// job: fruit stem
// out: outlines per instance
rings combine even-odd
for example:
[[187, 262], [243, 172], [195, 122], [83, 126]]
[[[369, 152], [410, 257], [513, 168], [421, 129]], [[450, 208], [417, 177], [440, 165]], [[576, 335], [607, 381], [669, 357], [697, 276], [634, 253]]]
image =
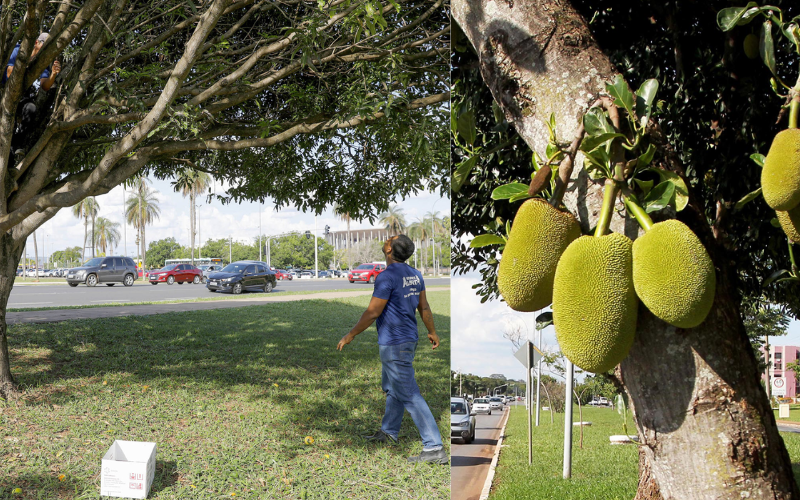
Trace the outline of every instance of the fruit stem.
[[617, 183], [612, 179], [606, 179], [604, 190], [604, 197], [600, 215], [596, 228], [594, 236], [599, 237], [605, 235], [608, 231], [610, 224], [614, 206], [618, 191]]
[[630, 215], [634, 217], [639, 224], [644, 230], [646, 232], [650, 230], [654, 224], [652, 220], [645, 210], [629, 197], [623, 196], [623, 201]]
[[798, 113], [800, 110], [800, 94], [793, 91], [793, 97], [790, 104], [789, 123], [789, 129], [798, 129]]

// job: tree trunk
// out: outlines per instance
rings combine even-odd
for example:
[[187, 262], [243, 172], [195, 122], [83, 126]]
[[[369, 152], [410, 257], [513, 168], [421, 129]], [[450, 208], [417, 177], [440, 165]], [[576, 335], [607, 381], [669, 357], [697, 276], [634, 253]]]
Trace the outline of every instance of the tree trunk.
[[[680, 216], [705, 243], [717, 268], [717, 293], [713, 309], [703, 324], [691, 330], [677, 329], [653, 317], [645, 307], [640, 305], [636, 339], [629, 355], [615, 370], [630, 400], [642, 447], [638, 499], [781, 499], [800, 498], [788, 455], [761, 383], [755, 358], [740, 319], [736, 292], [730, 282], [735, 271], [720, 267], [725, 260], [701, 212], [690, 206]], [[453, 0], [453, 19], [459, 23], [479, 55], [481, 73], [495, 100], [529, 146], [536, 151], [544, 151], [550, 134], [544, 122], [554, 113], [560, 141], [571, 142], [589, 105], [605, 91], [605, 83], [612, 80], [615, 72], [607, 56], [599, 49], [584, 19], [565, 0], [531, 0], [508, 2]], [[585, 234], [596, 221], [602, 201], [602, 184], [593, 183], [582, 169], [583, 155], [578, 153], [564, 202], [577, 217]], [[640, 231], [635, 221], [615, 215], [610, 229], [635, 239]]]
[[10, 369], [10, 361], [7, 337], [6, 311], [8, 300], [16, 275], [16, 270], [24, 248], [25, 238], [21, 238], [21, 241], [15, 241], [12, 235], [8, 233], [1, 233], [0, 238], [0, 398], [8, 398], [17, 395], [17, 387]]

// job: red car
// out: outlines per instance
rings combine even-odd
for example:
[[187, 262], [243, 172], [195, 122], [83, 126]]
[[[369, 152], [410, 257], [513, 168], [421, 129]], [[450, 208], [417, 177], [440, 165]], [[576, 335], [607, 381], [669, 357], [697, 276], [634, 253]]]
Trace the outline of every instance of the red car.
[[152, 285], [156, 285], [161, 282], [165, 282], [170, 285], [176, 282], [183, 284], [184, 282], [197, 284], [203, 282], [203, 275], [202, 270], [190, 264], [171, 264], [161, 269], [148, 272], [149, 281]]
[[350, 283], [357, 281], [362, 281], [370, 283], [374, 283], [377, 276], [379, 274], [386, 268], [385, 264], [377, 263], [369, 263], [367, 264], [362, 264], [357, 267], [348, 274], [348, 279]]
[[293, 280], [293, 276], [286, 271], [287, 270], [276, 269], [275, 272], [276, 279], [281, 280], [285, 279], [289, 280]]

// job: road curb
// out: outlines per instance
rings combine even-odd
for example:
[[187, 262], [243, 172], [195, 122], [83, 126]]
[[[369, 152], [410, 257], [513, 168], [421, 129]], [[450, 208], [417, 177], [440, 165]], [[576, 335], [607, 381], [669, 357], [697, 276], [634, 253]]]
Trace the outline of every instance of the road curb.
[[494, 454], [487, 477], [486, 481], [482, 490], [479, 500], [487, 500], [491, 489], [496, 467], [498, 462], [503, 440], [505, 436], [505, 431], [510, 415], [511, 409], [509, 406], [508, 411], [503, 412], [505, 421], [502, 426]]

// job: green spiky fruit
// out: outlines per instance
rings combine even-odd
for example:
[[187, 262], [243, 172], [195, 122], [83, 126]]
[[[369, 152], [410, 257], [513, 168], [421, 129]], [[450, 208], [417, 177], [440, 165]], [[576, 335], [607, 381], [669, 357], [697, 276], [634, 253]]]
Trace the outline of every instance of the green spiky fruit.
[[553, 293], [553, 317], [558, 343], [565, 356], [575, 365], [588, 372], [599, 373], [610, 370], [626, 357], [634, 340], [636, 328], [638, 301], [634, 290], [632, 272], [632, 241], [622, 234], [612, 233], [601, 237], [584, 236], [571, 243], [562, 255], [556, 270]]
[[684, 224], [677, 220], [669, 220], [652, 225], [651, 229], [633, 243], [633, 282], [638, 297], [656, 317], [674, 326], [681, 328], [692, 328], [702, 323], [712, 307], [715, 293], [716, 279], [714, 266], [705, 248], [695, 234]]
[[743, 49], [746, 56], [750, 59], [757, 59], [759, 56], [759, 37], [756, 35], [751, 33], [746, 36], [743, 43]]
[[498, 288], [503, 298], [513, 310], [526, 312], [535, 311], [550, 305], [552, 301], [553, 282], [556, 266], [562, 253], [571, 242], [580, 236], [580, 227], [574, 216], [568, 212], [561, 212], [543, 200], [534, 198], [525, 201], [516, 214], [498, 269]]
[[800, 204], [800, 129], [786, 129], [776, 135], [770, 148], [763, 167], [761, 176], [762, 192], [767, 204], [776, 211], [789, 211]]
[[800, 205], [787, 212], [776, 211], [777, 218], [783, 230], [792, 243], [800, 243]]

